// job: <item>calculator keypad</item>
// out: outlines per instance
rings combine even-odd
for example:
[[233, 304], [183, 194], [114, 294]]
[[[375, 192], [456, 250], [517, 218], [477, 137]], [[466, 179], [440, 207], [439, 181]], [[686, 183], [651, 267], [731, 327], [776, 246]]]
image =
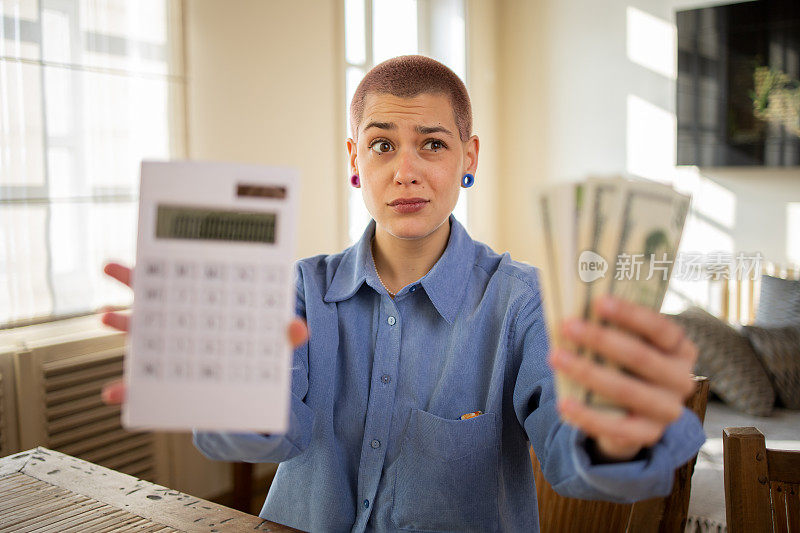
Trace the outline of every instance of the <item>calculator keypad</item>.
[[137, 280], [143, 287], [136, 302], [137, 328], [142, 340], [143, 353], [137, 354], [137, 369], [141, 377], [154, 380], [167, 379], [176, 381], [195, 380], [202, 382], [273, 382], [278, 376], [277, 358], [285, 347], [284, 336], [281, 332], [282, 312], [286, 307], [284, 270], [280, 266], [230, 263], [202, 263], [183, 260], [170, 262], [160, 258], [141, 264], [142, 274]]

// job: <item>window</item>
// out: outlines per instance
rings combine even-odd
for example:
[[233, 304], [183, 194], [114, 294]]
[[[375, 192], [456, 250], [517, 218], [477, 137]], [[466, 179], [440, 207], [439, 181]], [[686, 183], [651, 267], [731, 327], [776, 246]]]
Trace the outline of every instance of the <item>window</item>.
[[[468, 85], [466, 65], [465, 0], [345, 0], [346, 111], [359, 83], [368, 70], [376, 64], [395, 56], [410, 54], [423, 54], [436, 59], [449, 67]], [[350, 241], [355, 243], [359, 239], [369, 219], [359, 190], [352, 189], [349, 196], [348, 224]], [[461, 195], [453, 213], [466, 227], [467, 223], [466, 195]], [[348, 112], [347, 133], [349, 137], [350, 128]]]
[[180, 58], [180, 0], [0, 0], [0, 327], [38, 319], [88, 313], [105, 304], [130, 304], [130, 293], [104, 278], [101, 265], [110, 258], [133, 263], [137, 214], [139, 163], [144, 158], [167, 159], [184, 155], [183, 102], [184, 80]]

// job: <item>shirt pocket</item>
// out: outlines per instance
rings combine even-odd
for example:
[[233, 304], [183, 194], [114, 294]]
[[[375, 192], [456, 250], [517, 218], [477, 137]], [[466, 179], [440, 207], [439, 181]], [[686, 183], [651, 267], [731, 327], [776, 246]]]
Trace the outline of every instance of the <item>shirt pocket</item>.
[[396, 468], [392, 520], [398, 528], [419, 531], [477, 531], [486, 532], [496, 530], [498, 518], [497, 494], [499, 463], [499, 440], [496, 414], [488, 413], [466, 420], [448, 420], [418, 409], [412, 410]]

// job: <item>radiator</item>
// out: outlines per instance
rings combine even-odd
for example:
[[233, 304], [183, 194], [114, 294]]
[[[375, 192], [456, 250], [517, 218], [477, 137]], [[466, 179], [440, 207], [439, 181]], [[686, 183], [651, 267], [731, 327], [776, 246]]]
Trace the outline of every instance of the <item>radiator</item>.
[[212, 498], [232, 490], [231, 464], [208, 460], [193, 447], [190, 435], [159, 432], [130, 432], [120, 426], [120, 407], [104, 405], [99, 396], [104, 383], [121, 377], [125, 345], [124, 335], [101, 325], [97, 317], [86, 317], [0, 332], [0, 457], [39, 446], [45, 447], [149, 481], [205, 498]]
[[120, 407], [104, 405], [99, 396], [103, 384], [122, 375], [122, 361], [124, 354], [124, 336], [83, 320], [77, 320], [74, 330], [39, 331], [20, 341], [14, 359], [19, 418], [19, 444], [22, 449], [44, 446], [140, 478], [162, 484], [169, 484], [168, 453], [165, 436], [149, 433], [125, 431], [120, 424]]
[[19, 451], [17, 410], [14, 383], [13, 361], [14, 351], [13, 347], [0, 347], [0, 458]]

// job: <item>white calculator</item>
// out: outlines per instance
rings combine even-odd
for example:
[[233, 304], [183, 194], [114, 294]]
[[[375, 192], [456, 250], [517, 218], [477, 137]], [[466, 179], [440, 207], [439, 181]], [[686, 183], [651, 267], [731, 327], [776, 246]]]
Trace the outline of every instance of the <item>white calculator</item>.
[[298, 173], [291, 169], [208, 162], [142, 162], [136, 265], [133, 274], [134, 303], [125, 372], [127, 395], [122, 417], [125, 427], [154, 429], [283, 432], [287, 429], [289, 403], [291, 350], [286, 329], [294, 313], [295, 298], [292, 269], [295, 239]]

